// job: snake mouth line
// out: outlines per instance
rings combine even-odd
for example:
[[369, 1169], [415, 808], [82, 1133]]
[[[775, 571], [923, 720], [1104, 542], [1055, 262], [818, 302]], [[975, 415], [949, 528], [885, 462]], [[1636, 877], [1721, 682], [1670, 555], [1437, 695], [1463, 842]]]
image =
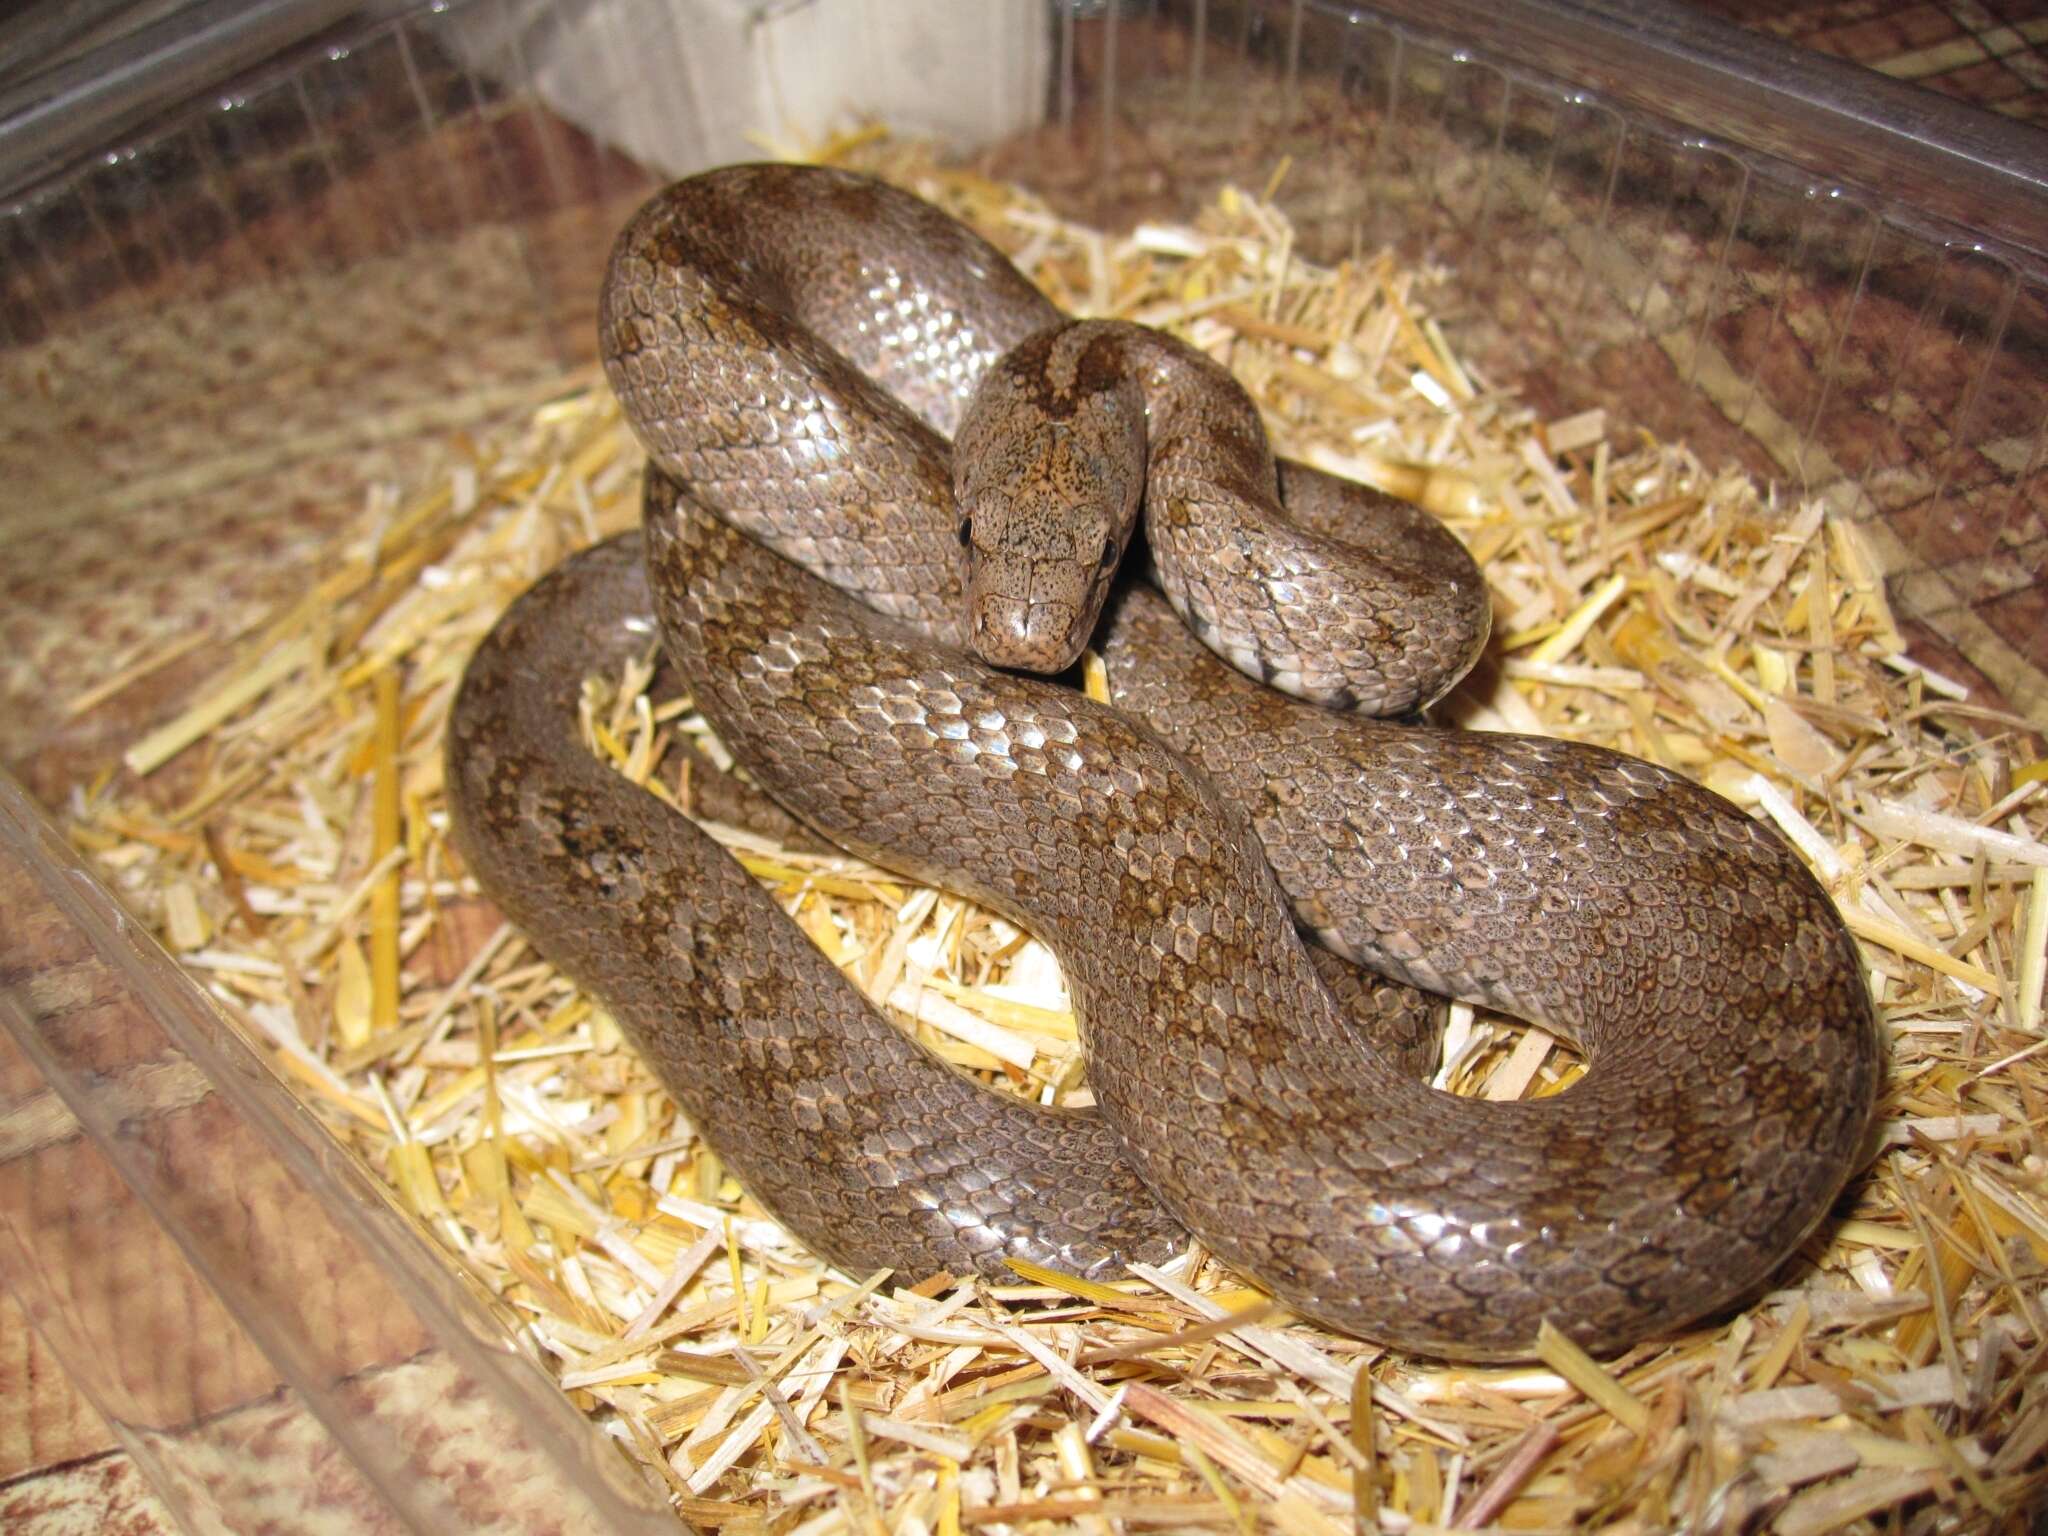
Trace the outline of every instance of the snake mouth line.
[[1082, 615], [1099, 607], [1106, 585], [1093, 594], [1093, 606], [1058, 602], [1021, 602], [985, 593], [978, 594], [971, 584], [967, 596], [972, 611], [970, 643], [977, 654], [990, 665], [1008, 670], [1047, 675], [1064, 672], [1075, 664], [1090, 639], [1091, 627], [1082, 623]]

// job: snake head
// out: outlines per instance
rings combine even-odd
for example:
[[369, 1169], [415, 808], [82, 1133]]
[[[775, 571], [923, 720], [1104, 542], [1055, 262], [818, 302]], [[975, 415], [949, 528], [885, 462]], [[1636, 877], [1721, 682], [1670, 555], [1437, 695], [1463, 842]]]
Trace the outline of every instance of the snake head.
[[1145, 405], [1140, 385], [1120, 369], [1092, 366], [1069, 345], [1075, 327], [1034, 336], [1004, 357], [985, 378], [954, 439], [953, 470], [971, 647], [990, 665], [1042, 673], [1060, 672], [1073, 664], [1091, 635], [1115, 572], [1133, 534], [1144, 489]]

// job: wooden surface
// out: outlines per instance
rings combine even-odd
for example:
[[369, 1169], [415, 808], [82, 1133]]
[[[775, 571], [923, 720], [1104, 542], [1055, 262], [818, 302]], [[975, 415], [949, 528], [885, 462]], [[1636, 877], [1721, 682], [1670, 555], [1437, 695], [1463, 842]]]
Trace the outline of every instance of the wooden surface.
[[120, 1453], [112, 1453], [25, 1476], [0, 1487], [0, 1529], [21, 1536], [167, 1536], [177, 1528], [131, 1457]]
[[[0, 1288], [0, 1480], [25, 1471], [88, 1459], [115, 1447], [113, 1435], [69, 1379], [58, 1361], [30, 1326], [13, 1293]], [[19, 1529], [8, 1521], [0, 1506], [0, 1529]]]

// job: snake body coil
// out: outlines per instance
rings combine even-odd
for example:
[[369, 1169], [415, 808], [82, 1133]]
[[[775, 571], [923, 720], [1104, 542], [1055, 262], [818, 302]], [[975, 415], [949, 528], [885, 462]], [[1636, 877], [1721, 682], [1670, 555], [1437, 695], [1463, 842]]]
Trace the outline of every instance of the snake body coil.
[[[996, 1270], [1007, 1252], [1101, 1273], [1172, 1244], [1177, 1221], [1300, 1310], [1342, 1328], [1423, 1351], [1480, 1359], [1525, 1354], [1545, 1318], [1595, 1349], [1674, 1327], [1753, 1288], [1824, 1216], [1867, 1132], [1879, 1071], [1878, 1044], [1854, 947], [1821, 890], [1780, 840], [1710, 794], [1649, 764], [1565, 742], [1452, 734], [1383, 724], [1286, 699], [1222, 666], [1144, 589], [1122, 593], [1105, 639], [1116, 709], [967, 656], [958, 520], [940, 438], [1001, 352], [1049, 328], [1043, 304], [997, 254], [915, 199], [836, 172], [744, 167], [670, 188], [622, 236], [604, 298], [602, 344], [612, 378], [655, 462], [646, 487], [647, 592], [628, 546], [601, 546], [523, 598], [477, 655], [450, 720], [450, 783], [457, 839], [482, 881], [542, 950], [608, 1001], [735, 1173], [808, 1243], [849, 1268]], [[627, 642], [606, 612], [645, 619], [649, 599], [696, 702], [758, 781], [799, 816], [856, 852], [980, 899], [1036, 931], [1059, 952], [1083, 1027], [1101, 1119], [1003, 1105], [895, 1035], [697, 830], [591, 760], [573, 736], [575, 680]], [[1568, 1092], [1539, 1102], [1488, 1103], [1432, 1091], [1399, 1027], [1355, 1028], [1332, 988], [1353, 985], [1298, 939], [1295, 916], [1337, 950], [1417, 984], [1536, 1016], [1578, 1041], [1590, 1069]], [[1283, 466], [1280, 481], [1298, 521], [1355, 528], [1360, 507], [1320, 478]], [[1389, 625], [1426, 632], [1435, 621], [1390, 598]], [[1416, 513], [1366, 513], [1431, 538]]]

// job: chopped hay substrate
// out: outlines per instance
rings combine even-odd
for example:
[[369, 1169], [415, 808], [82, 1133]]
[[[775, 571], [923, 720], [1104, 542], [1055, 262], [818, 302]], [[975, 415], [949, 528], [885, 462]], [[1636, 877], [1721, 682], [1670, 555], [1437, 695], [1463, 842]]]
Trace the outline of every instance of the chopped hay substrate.
[[[1299, 260], [1269, 192], [1226, 191], [1194, 228], [1142, 227], [1125, 240], [1067, 224], [1020, 194], [871, 136], [840, 149], [976, 222], [1069, 309], [1168, 324], [1232, 366], [1263, 403], [1279, 450], [1427, 503], [1473, 547], [1493, 582], [1497, 640], [1444, 719], [1593, 740], [1680, 768], [1777, 824], [1808, 857], [1861, 941], [1894, 1053], [1878, 1147], [1833, 1220], [1750, 1309], [1598, 1364], [1556, 1336], [1526, 1368], [1462, 1368], [1396, 1354], [1299, 1323], [1200, 1253], [1110, 1286], [1022, 1270], [1013, 1286], [827, 1272], [748, 1202], [674, 1111], [606, 1014], [555, 976], [474, 892], [445, 840], [439, 733], [465, 657], [515, 593], [567, 554], [635, 518], [640, 458], [594, 372], [499, 438], [452, 443], [446, 476], [374, 506], [362, 528], [186, 714], [73, 799], [73, 833], [124, 896], [499, 1307], [580, 1406], [702, 1526], [786, 1531], [1149, 1530], [1509, 1528], [1963, 1530], [2019, 1522], [2043, 1493], [2048, 1417], [2043, 1300], [2048, 1049], [2039, 1018], [2048, 927], [2048, 810], [2028, 728], [1908, 660], [1858, 530], [1592, 413], [1544, 422], [1458, 361], [1429, 312], [1453, 273], [1405, 270], [1384, 254], [1327, 271]], [[1074, 1022], [1047, 951], [1000, 919], [866, 865], [712, 828], [819, 944], [940, 1055], [1043, 1102], [1087, 1102]], [[680, 734], [723, 759], [685, 699], [650, 697], [648, 669], [586, 683], [585, 735], [626, 773], [674, 799]], [[1452, 1009], [1441, 1084], [1498, 1098], [1559, 1092], [1582, 1067], [1543, 1031]], [[174, 798], [145, 776], [184, 753]]]

